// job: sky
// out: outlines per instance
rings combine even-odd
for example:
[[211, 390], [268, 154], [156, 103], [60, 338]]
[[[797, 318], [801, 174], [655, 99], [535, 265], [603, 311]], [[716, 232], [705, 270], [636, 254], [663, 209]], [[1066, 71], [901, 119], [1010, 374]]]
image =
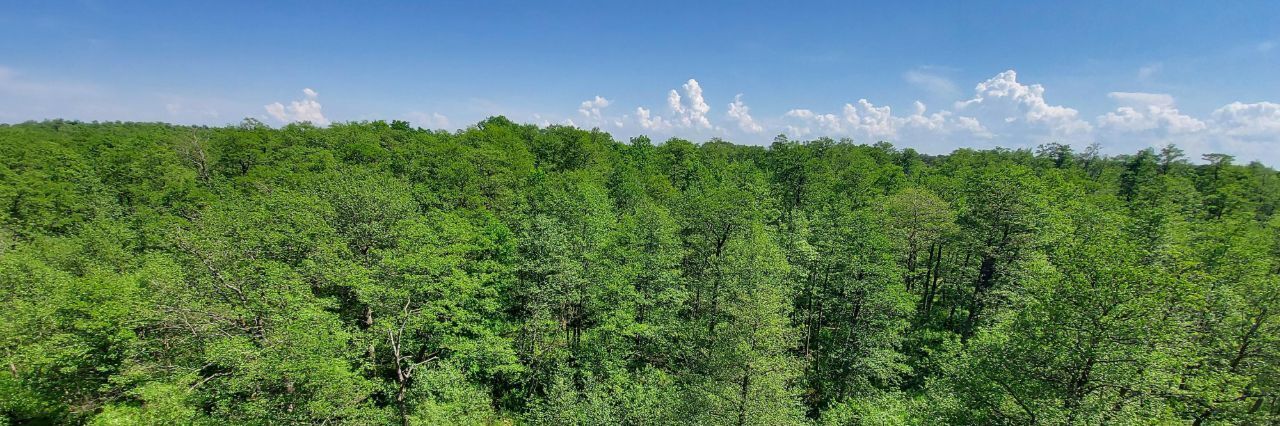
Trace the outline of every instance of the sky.
[[370, 120], [405, 120], [424, 128], [459, 129], [498, 114], [518, 122], [600, 128], [622, 140], [642, 133], [660, 141], [673, 136], [701, 142], [716, 137], [743, 144], [766, 144], [782, 133], [792, 139], [847, 138], [864, 144], [883, 140], [936, 155], [962, 147], [1026, 148], [1053, 141], [1081, 148], [1097, 142], [1105, 153], [1118, 154], [1175, 143], [1194, 157], [1213, 151], [1280, 166], [1280, 2], [1272, 1], [776, 2], [608, 1], [290, 2], [58, 1], [24, 2], [0, 0], [0, 123], [59, 118], [93, 121], [157, 121], [185, 124], [230, 125], [251, 117], [276, 126], [300, 120], [318, 124]]

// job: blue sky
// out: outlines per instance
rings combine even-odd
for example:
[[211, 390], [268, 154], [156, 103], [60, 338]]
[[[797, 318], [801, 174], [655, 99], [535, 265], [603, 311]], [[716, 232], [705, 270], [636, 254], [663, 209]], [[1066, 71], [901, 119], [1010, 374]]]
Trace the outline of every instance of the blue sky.
[[0, 0], [0, 123], [49, 118], [149, 121], [224, 125], [250, 116], [276, 126], [292, 120], [327, 122], [402, 118], [424, 127], [457, 129], [498, 113], [517, 121], [599, 127], [621, 138], [642, 134], [763, 144], [782, 132], [794, 138], [850, 137], [859, 142], [888, 141], [936, 154], [960, 147], [1027, 147], [1054, 140], [1079, 146], [1098, 141], [1106, 152], [1122, 153], [1173, 141], [1192, 153], [1223, 152], [1280, 165], [1280, 2], [923, 2], [919, 3], [611, 2], [14, 2]]

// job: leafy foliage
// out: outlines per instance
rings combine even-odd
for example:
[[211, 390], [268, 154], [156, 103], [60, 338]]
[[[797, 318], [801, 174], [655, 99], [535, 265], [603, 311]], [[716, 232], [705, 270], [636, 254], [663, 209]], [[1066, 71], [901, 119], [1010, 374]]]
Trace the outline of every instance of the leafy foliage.
[[1174, 146], [1110, 158], [1056, 143], [1029, 150], [961, 150], [942, 156], [828, 139], [799, 142], [780, 137], [768, 148], [674, 139], [656, 145], [643, 136], [622, 144], [601, 131], [520, 125], [499, 116], [454, 133], [413, 129], [405, 123], [368, 122], [272, 129], [252, 120], [224, 128], [56, 121], [0, 126], [0, 422], [4, 424], [799, 424], [854, 425], [990, 424], [1278, 424], [1280, 416], [1280, 174], [1262, 164], [1236, 165], [1230, 156], [1211, 155], [1194, 165]]

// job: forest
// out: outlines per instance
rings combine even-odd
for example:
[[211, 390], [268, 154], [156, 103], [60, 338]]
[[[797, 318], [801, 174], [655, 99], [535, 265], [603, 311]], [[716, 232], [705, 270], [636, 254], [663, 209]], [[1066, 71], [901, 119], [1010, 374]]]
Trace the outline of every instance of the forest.
[[1279, 425], [1280, 407], [1280, 177], [1271, 167], [1215, 153], [1192, 159], [1173, 145], [1118, 156], [1051, 142], [1032, 149], [961, 149], [937, 157], [882, 142], [777, 137], [767, 146], [638, 137], [623, 142], [600, 130], [520, 124], [497, 116], [457, 131], [425, 130], [397, 120], [269, 127], [253, 119], [223, 127], [53, 120], [0, 126], [0, 426], [37, 424], [752, 425]]

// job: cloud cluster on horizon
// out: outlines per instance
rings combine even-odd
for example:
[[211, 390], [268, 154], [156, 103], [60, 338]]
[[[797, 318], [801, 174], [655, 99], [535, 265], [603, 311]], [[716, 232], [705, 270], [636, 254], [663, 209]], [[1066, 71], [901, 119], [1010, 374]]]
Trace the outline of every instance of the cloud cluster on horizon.
[[287, 107], [279, 102], [275, 102], [264, 106], [264, 108], [269, 115], [282, 123], [299, 122], [309, 122], [314, 124], [323, 125], [329, 124], [329, 120], [323, 115], [322, 106], [318, 101], [318, 93], [310, 88], [303, 88], [304, 99], [292, 101]]
[[[657, 112], [645, 106], [636, 107], [633, 115], [610, 116], [602, 109], [613, 104], [600, 96], [582, 103], [588, 121], [583, 124], [609, 130], [623, 130], [626, 122], [634, 122], [640, 130], [663, 136], [711, 135], [716, 136], [784, 134], [794, 138], [850, 138], [859, 142], [887, 141], [918, 148], [939, 148], [943, 151], [963, 146], [1027, 147], [1052, 141], [1080, 146], [1095, 143], [1128, 151], [1171, 143], [1179, 145], [1191, 155], [1219, 152], [1277, 163], [1280, 159], [1274, 148], [1280, 147], [1280, 104], [1264, 101], [1251, 103], [1235, 102], [1218, 108], [1207, 117], [1196, 118], [1179, 110], [1173, 96], [1165, 93], [1113, 92], [1106, 95], [1116, 107], [1090, 119], [1077, 109], [1049, 102], [1044, 85], [1019, 82], [1017, 72], [1009, 69], [973, 86], [972, 93], [944, 109], [932, 111], [921, 101], [914, 101], [911, 110], [904, 114], [864, 98], [843, 105], [838, 111], [827, 112], [804, 108], [791, 108], [780, 116], [761, 120], [751, 115], [741, 93], [736, 94], [723, 115], [724, 126], [719, 125], [703, 93], [702, 85], [694, 78], [683, 84], [684, 95], [672, 88], [668, 93], [667, 112]], [[934, 93], [956, 92], [950, 80], [919, 71], [908, 71], [903, 78]]]
[[[1252, 159], [1280, 160], [1272, 151], [1280, 142], [1280, 104], [1265, 101], [1252, 103], [1234, 102], [1216, 109], [1209, 117], [1197, 118], [1180, 111], [1173, 96], [1164, 93], [1112, 92], [1106, 95], [1117, 107], [1089, 120], [1076, 109], [1048, 102], [1044, 85], [1019, 82], [1017, 72], [1009, 69], [973, 86], [972, 94], [946, 108], [932, 112], [922, 101], [914, 101], [910, 112], [902, 114], [864, 98], [843, 105], [839, 111], [821, 112], [805, 108], [788, 109], [782, 116], [761, 120], [752, 115], [740, 92], [726, 106], [723, 118], [724, 126], [717, 124], [700, 82], [693, 78], [667, 93], [666, 111], [656, 111], [645, 106], [636, 106], [633, 114], [610, 115], [608, 109], [617, 103], [599, 94], [580, 103], [577, 110], [581, 123], [567, 117], [558, 123], [618, 131], [635, 129], [664, 136], [679, 136], [690, 132], [702, 136], [784, 134], [794, 138], [849, 138], [860, 142], [887, 141], [920, 148], [933, 147], [951, 149], [962, 146], [1030, 146], [1047, 142], [1061, 142], [1079, 146], [1095, 142], [1132, 149], [1175, 143], [1194, 155], [1220, 151]], [[304, 98], [286, 105], [276, 102], [263, 106], [269, 115], [282, 123], [307, 121], [322, 125], [329, 124], [314, 89], [303, 89]], [[919, 71], [908, 71], [903, 79], [939, 94], [958, 92], [948, 79]], [[448, 128], [450, 120], [438, 113], [410, 112], [410, 120], [423, 127]], [[552, 122], [536, 114], [543, 126]]]
[[[1112, 153], [1134, 152], [1139, 149], [1174, 143], [1194, 157], [1214, 151], [1280, 166], [1280, 103], [1234, 101], [1199, 115], [1184, 111], [1173, 94], [1118, 90], [1104, 95], [1112, 107], [1095, 116], [1051, 100], [1052, 91], [1040, 84], [1026, 82], [1015, 70], [1006, 70], [973, 85], [966, 93], [949, 79], [933, 73], [929, 67], [903, 72], [902, 79], [932, 95], [932, 107], [917, 99], [906, 108], [895, 108], [863, 98], [826, 108], [798, 106], [765, 115], [748, 105], [749, 93], [707, 91], [701, 81], [691, 78], [666, 92], [665, 104], [624, 106], [604, 92], [576, 104], [576, 114], [558, 114], [552, 110], [533, 114], [533, 123], [597, 127], [623, 137], [644, 133], [656, 138], [682, 137], [700, 140], [718, 136], [738, 142], [761, 143], [778, 134], [804, 139], [821, 137], [848, 138], [864, 144], [883, 140], [933, 153], [943, 153], [961, 147], [1029, 147], [1048, 142], [1062, 142], [1081, 147], [1096, 142]], [[239, 116], [253, 105], [262, 105], [255, 116], [283, 124], [304, 121], [326, 126], [330, 121], [315, 89], [304, 88], [300, 99], [264, 104], [155, 93], [132, 104], [119, 101], [125, 94], [106, 87], [63, 81], [51, 81], [0, 66], [0, 122], [59, 117], [100, 120], [165, 120], [201, 123]], [[409, 111], [396, 115], [422, 128], [452, 128], [460, 125], [439, 112]], [[1160, 72], [1159, 64], [1144, 66], [1138, 73], [1147, 77]], [[715, 104], [711, 95], [729, 97], [730, 102]], [[486, 107], [484, 114], [500, 113]]]

